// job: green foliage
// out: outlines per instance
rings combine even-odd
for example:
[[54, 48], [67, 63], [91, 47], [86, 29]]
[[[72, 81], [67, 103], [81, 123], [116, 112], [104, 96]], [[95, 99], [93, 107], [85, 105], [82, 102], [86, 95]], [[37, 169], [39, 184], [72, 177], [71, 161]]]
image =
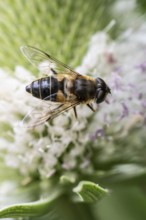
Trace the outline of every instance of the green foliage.
[[[58, 211], [62, 213], [61, 209], [60, 211], [60, 206], [61, 206], [63, 210], [63, 200], [65, 204], [68, 201], [70, 205], [69, 207], [74, 206], [73, 203], [76, 203], [76, 201], [73, 202], [71, 201], [72, 195], [69, 197], [66, 193], [66, 189], [62, 190], [64, 189], [58, 185], [57, 187], [53, 187], [49, 189], [49, 195], [47, 196], [45, 195], [46, 198], [34, 202], [16, 203], [16, 204], [5, 207], [0, 210], [0, 218], [6, 218], [11, 217], [15, 218], [22, 217], [37, 217], [50, 214], [53, 209], [59, 209]], [[107, 191], [107, 190], [104, 189], [98, 186], [98, 185], [88, 181], [82, 181], [72, 190], [79, 196], [78, 200], [87, 203], [91, 203], [99, 201], [102, 198], [106, 195]], [[28, 184], [28, 187], [25, 188], [28, 189], [25, 193], [28, 195], [31, 188]], [[40, 190], [39, 189], [38, 185], [36, 185], [32, 184], [36, 190]], [[66, 216], [66, 213], [62, 215]], [[47, 193], [44, 194], [48, 194], [48, 191]], [[12, 197], [14, 196], [13, 194]]]
[[112, 0], [105, 1], [105, 0], [85, 0], [74, 1], [70, 0], [66, 1], [67, 0], [37, 0], [33, 1], [17, 0], [13, 1], [9, 0], [0, 1], [0, 13], [1, 17], [0, 22], [0, 27], [1, 31], [0, 36], [0, 42], [1, 54], [0, 52], [1, 67], [13, 68], [17, 65], [22, 65], [27, 66], [28, 64], [20, 52], [19, 47], [23, 45], [29, 45], [37, 47], [53, 55], [64, 62], [74, 66], [79, 64], [86, 50], [88, 42], [92, 34], [106, 26], [111, 21], [110, 12], [110, 7]]
[[108, 192], [108, 191], [99, 186], [99, 185], [92, 182], [86, 181], [83, 181], [79, 182], [78, 186], [77, 186], [72, 190], [79, 196], [79, 200], [83, 202], [91, 202], [89, 203], [97, 202], [103, 198]]
[[137, 0], [137, 2], [138, 6], [142, 13], [146, 13], [146, 1], [144, 0]]
[[52, 209], [52, 204], [55, 199], [60, 195], [60, 191], [56, 189], [54, 193], [46, 199], [35, 202], [19, 204], [12, 205], [7, 207], [0, 210], [0, 218], [5, 218], [12, 217], [16, 218], [21, 217], [32, 217], [41, 216], [47, 214], [50, 210], [51, 207]]

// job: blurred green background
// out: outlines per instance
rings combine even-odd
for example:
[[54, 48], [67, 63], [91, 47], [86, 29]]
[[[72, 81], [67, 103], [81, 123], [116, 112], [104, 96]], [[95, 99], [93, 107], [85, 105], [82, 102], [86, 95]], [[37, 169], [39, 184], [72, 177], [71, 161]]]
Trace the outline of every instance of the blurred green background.
[[110, 11], [112, 0], [84, 0], [75, 1], [69, 0], [57, 0], [53, 1], [39, 0], [33, 0], [29, 1], [25, 0], [6, 0], [4, 1], [0, 1], [0, 17], [1, 15], [0, 24], [0, 40], [1, 52], [0, 56], [1, 66], [13, 68], [17, 65], [27, 65], [27, 62], [22, 57], [20, 53], [19, 47], [23, 45], [29, 45], [37, 47], [47, 52], [52, 54], [59, 59], [66, 63], [70, 63], [71, 66], [76, 66], [80, 63], [85, 52], [90, 38], [95, 31], [102, 30], [111, 20]]

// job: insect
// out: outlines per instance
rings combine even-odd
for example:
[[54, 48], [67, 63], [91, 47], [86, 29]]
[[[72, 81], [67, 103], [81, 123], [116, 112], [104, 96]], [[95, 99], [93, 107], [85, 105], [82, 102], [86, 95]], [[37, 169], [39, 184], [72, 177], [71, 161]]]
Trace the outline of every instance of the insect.
[[[28, 61], [38, 68], [41, 73], [45, 74], [47, 75], [34, 81], [30, 84], [26, 86], [26, 91], [36, 98], [43, 100], [41, 103], [41, 109], [38, 111], [34, 110], [27, 114], [24, 120], [29, 122], [28, 127], [33, 127], [41, 124], [56, 117], [62, 113], [68, 110], [73, 108], [76, 118], [77, 116], [76, 106], [82, 103], [87, 105], [93, 112], [94, 110], [92, 105], [92, 101], [98, 104], [104, 101], [108, 93], [110, 93], [110, 89], [103, 79], [99, 78], [93, 78], [89, 76], [82, 75], [78, 73], [69, 67], [48, 54], [40, 50], [33, 47], [27, 46], [22, 46], [20, 49], [25, 57], [26, 57]], [[43, 107], [47, 101], [51, 107], [51, 102], [57, 104], [52, 109], [45, 107]]]

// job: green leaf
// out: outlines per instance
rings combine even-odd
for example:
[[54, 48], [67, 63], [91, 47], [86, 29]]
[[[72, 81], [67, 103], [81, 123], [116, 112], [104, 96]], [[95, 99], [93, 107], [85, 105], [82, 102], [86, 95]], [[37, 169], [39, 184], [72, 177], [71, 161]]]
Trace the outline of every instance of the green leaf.
[[0, 218], [8, 218], [29, 217], [35, 217], [44, 215], [52, 211], [52, 205], [55, 199], [56, 199], [61, 195], [62, 191], [61, 190], [55, 191], [55, 192], [51, 194], [48, 198], [33, 202], [11, 205], [0, 210]]
[[82, 181], [77, 185], [78, 186], [74, 188], [73, 191], [74, 192], [79, 196], [79, 200], [85, 202], [96, 202], [103, 198], [108, 192], [109, 191], [105, 189], [99, 186], [99, 185], [92, 182], [86, 181]]

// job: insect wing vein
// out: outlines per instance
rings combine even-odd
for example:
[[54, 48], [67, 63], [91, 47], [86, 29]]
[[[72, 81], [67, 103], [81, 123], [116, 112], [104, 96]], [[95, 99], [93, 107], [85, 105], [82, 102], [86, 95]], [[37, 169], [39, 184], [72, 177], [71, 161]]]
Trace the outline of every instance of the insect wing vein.
[[37, 109], [33, 109], [30, 111], [28, 113], [24, 118], [22, 122], [23, 126], [27, 128], [32, 128], [40, 125], [52, 119], [53, 119], [61, 114], [66, 111], [74, 107], [80, 103], [76, 102], [75, 103], [59, 104], [58, 105], [58, 106], [51, 109], [51, 107], [47, 109], [46, 108], [38, 110]]
[[20, 48], [23, 54], [29, 62], [33, 64], [34, 66], [38, 68], [40, 72], [47, 74], [55, 73], [62, 74], [71, 75], [75, 77], [76, 77], [81, 74], [76, 72], [71, 68], [65, 64], [55, 58], [44, 52], [40, 50], [33, 47], [27, 46], [23, 46]]

